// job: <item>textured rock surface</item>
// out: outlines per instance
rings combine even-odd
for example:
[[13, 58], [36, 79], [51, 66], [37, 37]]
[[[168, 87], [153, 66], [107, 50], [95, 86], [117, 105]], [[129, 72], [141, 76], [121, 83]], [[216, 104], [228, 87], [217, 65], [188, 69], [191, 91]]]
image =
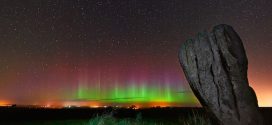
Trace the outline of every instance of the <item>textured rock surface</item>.
[[257, 100], [254, 90], [248, 85], [247, 72], [248, 63], [245, 51], [241, 39], [231, 26], [221, 24], [213, 28], [212, 32], [200, 32], [194, 39], [190, 39], [183, 43], [179, 55], [180, 62], [185, 73], [187, 79], [194, 93], [197, 97], [202, 105], [215, 116], [221, 125], [263, 125], [262, 118], [259, 112]]

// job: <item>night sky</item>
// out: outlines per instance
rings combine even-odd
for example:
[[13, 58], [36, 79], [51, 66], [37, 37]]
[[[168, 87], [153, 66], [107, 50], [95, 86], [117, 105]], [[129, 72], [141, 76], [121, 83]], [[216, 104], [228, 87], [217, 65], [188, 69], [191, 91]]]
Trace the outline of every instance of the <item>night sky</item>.
[[249, 60], [249, 78], [250, 84], [256, 91], [260, 106], [272, 106], [272, 76], [272, 0], [145, 0], [46, 0], [1, 0], [0, 5], [0, 104], [10, 103], [25, 104], [54, 105], [117, 105], [136, 104], [149, 106], [160, 105], [196, 106], [198, 103], [192, 93], [178, 61], [178, 51], [182, 42], [189, 38], [193, 37], [196, 33], [205, 29], [210, 30], [214, 25], [225, 23], [233, 26], [242, 38]]

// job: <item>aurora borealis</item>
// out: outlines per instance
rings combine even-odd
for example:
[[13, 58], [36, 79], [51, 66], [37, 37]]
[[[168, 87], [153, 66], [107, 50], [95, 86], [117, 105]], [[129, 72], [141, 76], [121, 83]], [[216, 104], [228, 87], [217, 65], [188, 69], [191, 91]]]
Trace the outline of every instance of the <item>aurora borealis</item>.
[[170, 106], [199, 106], [198, 102], [193, 95], [181, 69], [177, 56], [180, 44], [200, 31], [222, 23], [231, 24], [242, 38], [249, 60], [249, 78], [250, 84], [256, 92], [258, 97], [260, 106], [272, 106], [272, 86], [271, 82], [272, 62], [271, 50], [272, 46], [272, 23], [271, 12], [272, 0], [244, 0], [240, 1], [232, 0], [227, 1], [219, 0], [176, 0], [168, 1], [150, 0], [146, 1], [132, 0], [42, 0], [1, 0], [0, 5], [0, 105], [10, 104], [49, 105], [88, 105], [92, 106], [113, 105]]

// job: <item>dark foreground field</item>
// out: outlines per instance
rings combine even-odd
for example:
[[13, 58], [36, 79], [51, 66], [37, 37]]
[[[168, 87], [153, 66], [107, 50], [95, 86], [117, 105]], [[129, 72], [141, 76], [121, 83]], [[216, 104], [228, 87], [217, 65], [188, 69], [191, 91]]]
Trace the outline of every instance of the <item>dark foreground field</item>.
[[[12, 107], [8, 108], [3, 106], [0, 110], [0, 125], [97, 125], [93, 122], [98, 122], [102, 119], [111, 120], [117, 120], [121, 122], [125, 125], [129, 121], [133, 120], [134, 121], [140, 120], [144, 122], [145, 125], [152, 125], [148, 123], [155, 123], [158, 125], [179, 125], [198, 120], [200, 116], [200, 123], [202, 119], [203, 120], [213, 122], [209, 120], [209, 116], [204, 109], [200, 108], [186, 108], [182, 107], [180, 108], [176, 107], [170, 108], [152, 108], [138, 109], [116, 108], [109, 107], [107, 108], [69, 108], [57, 109], [35, 108], [20, 108]], [[265, 119], [265, 125], [270, 125], [272, 122], [271, 116], [272, 114], [272, 108], [260, 108], [261, 111]], [[121, 119], [127, 119], [124, 121]]]

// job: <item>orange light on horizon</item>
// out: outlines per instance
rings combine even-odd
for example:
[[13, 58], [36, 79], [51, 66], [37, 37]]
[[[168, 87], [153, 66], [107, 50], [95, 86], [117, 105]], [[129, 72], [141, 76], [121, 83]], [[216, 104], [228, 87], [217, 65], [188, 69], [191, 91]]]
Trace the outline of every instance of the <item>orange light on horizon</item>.
[[249, 83], [250, 85], [254, 90], [256, 94], [258, 101], [258, 103], [260, 107], [271, 107], [272, 105], [272, 97], [271, 99], [272, 94], [271, 87], [272, 87], [271, 82], [269, 78], [270, 78], [270, 74], [261, 74], [254, 72], [249, 72]]
[[1, 100], [0, 102], [0, 106], [10, 106], [11, 104], [11, 103], [7, 101]]

